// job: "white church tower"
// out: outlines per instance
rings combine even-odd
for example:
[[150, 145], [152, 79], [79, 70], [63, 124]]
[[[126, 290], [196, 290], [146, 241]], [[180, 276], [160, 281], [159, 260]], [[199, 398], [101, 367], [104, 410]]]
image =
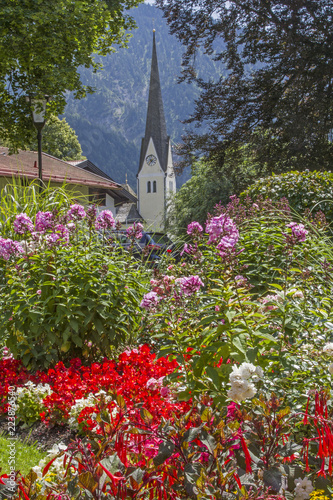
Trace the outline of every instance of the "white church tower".
[[170, 138], [167, 134], [160, 83], [156, 50], [155, 33], [153, 29], [153, 45], [149, 94], [145, 134], [142, 140], [139, 167], [137, 177], [138, 211], [145, 221], [150, 230], [163, 230], [166, 210], [166, 202], [169, 195], [176, 192], [176, 183], [173, 165], [171, 149]]

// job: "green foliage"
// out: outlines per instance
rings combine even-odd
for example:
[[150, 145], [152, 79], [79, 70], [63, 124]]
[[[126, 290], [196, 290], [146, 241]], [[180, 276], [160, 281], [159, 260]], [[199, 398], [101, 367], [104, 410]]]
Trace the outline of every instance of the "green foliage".
[[[77, 222], [72, 229], [68, 244], [60, 238], [58, 244], [52, 244], [48, 238], [52, 238], [52, 231], [40, 234], [36, 241], [15, 235], [12, 224], [15, 216], [8, 216], [7, 210], [14, 205], [15, 211], [25, 209], [32, 220], [39, 207], [52, 212], [56, 224], [66, 220], [66, 214], [69, 208], [68, 198], [61, 198], [61, 190], [46, 198], [44, 193], [39, 197], [33, 187], [15, 189], [14, 193], [7, 196], [8, 204], [3, 206], [2, 222], [2, 233], [20, 240], [26, 253], [23, 257], [7, 261], [2, 259], [0, 264], [1, 294], [2, 307], [0, 313], [2, 323], [1, 334], [15, 356], [21, 359], [28, 368], [46, 367], [60, 360], [65, 361], [77, 356], [89, 361], [110, 355], [111, 351], [121, 345], [133, 342], [140, 319], [138, 307], [147, 277], [146, 269], [127, 254], [117, 251], [86, 222]], [[25, 197], [18, 196], [23, 190]], [[28, 205], [33, 198], [35, 204]], [[93, 346], [88, 348], [88, 341]]]
[[61, 114], [65, 106], [65, 91], [73, 91], [76, 98], [81, 98], [93, 90], [91, 86], [87, 86], [82, 83], [78, 69], [83, 66], [96, 72], [102, 65], [94, 60], [94, 54], [105, 55], [113, 51], [115, 46], [124, 46], [129, 37], [128, 31], [135, 26], [133, 20], [124, 11], [138, 4], [138, 0], [96, 0], [92, 1], [80, 0], [64, 0], [55, 3], [50, 0], [40, 2], [3, 0], [0, 16], [0, 57], [1, 61], [0, 74], [0, 126], [1, 136], [5, 139], [9, 139], [14, 148], [23, 147], [33, 139], [33, 128], [30, 112], [30, 106], [25, 99], [25, 95], [35, 94], [52, 96], [53, 100], [49, 108], [54, 114]]
[[[333, 102], [330, 86], [332, 62], [332, 53], [327, 55], [325, 47], [330, 46], [331, 0], [269, 0], [265, 1], [249, 0], [214, 0], [208, 4], [204, 2], [198, 5], [196, 0], [158, 0], [157, 4], [162, 9], [172, 32], [182, 41], [186, 49], [183, 59], [183, 80], [199, 83], [201, 91], [195, 110], [188, 122], [209, 127], [209, 131], [204, 130], [186, 135], [183, 151], [187, 161], [191, 162], [191, 156], [199, 150], [211, 158], [226, 151], [230, 144], [251, 144], [258, 162], [269, 171], [281, 172], [291, 169], [331, 169], [333, 155], [333, 144], [328, 138], [333, 125]], [[210, 73], [204, 76], [196, 74], [196, 53], [201, 49], [220, 65], [220, 74], [215, 78]], [[220, 76], [225, 68], [229, 69], [227, 75]]]
[[[66, 121], [64, 117], [61, 121], [58, 117], [51, 115], [48, 119], [43, 129], [42, 144], [43, 152], [51, 155], [57, 158], [67, 161], [83, 160], [86, 158], [82, 156], [82, 149], [75, 132]], [[37, 140], [28, 145], [28, 149], [36, 151], [37, 149]]]
[[307, 171], [303, 172], [293, 171], [284, 174], [276, 175], [260, 179], [243, 192], [240, 197], [243, 201], [248, 195], [254, 202], [257, 198], [270, 199], [276, 202], [282, 198], [287, 199], [291, 208], [301, 214], [310, 211], [314, 214], [320, 210], [324, 213], [326, 219], [330, 224], [333, 220], [333, 174], [330, 172], [321, 172], [317, 171], [311, 172]]
[[35, 218], [38, 211], [46, 211], [65, 210], [71, 204], [78, 200], [84, 203], [87, 201], [80, 192], [70, 189], [72, 186], [64, 184], [58, 188], [54, 188], [49, 185], [45, 185], [41, 196], [39, 193], [39, 186], [38, 182], [32, 182], [27, 186], [22, 186], [21, 181], [13, 177], [11, 181], [1, 190], [0, 197], [0, 213], [1, 235], [4, 237], [14, 237], [12, 222], [16, 215], [21, 213], [25, 213], [31, 218]]
[[229, 151], [221, 165], [218, 160], [208, 161], [200, 160], [193, 165], [191, 178], [179, 189], [174, 197], [168, 200], [168, 208], [166, 224], [166, 228], [171, 234], [180, 235], [185, 233], [188, 224], [194, 220], [200, 222], [203, 226], [206, 221], [208, 214], [213, 212], [215, 205], [219, 204], [226, 205], [231, 195], [239, 192], [252, 182], [257, 177], [256, 166], [251, 157], [247, 148], [243, 147], [238, 150]]
[[[198, 248], [187, 256], [186, 262], [172, 267], [169, 288], [165, 288], [163, 276], [154, 289], [162, 290], [158, 307], [148, 317], [145, 326], [161, 347], [161, 355], [171, 354], [183, 368], [169, 377], [172, 382], [182, 380], [181, 398], [187, 400], [193, 395], [208, 394], [213, 398], [215, 404], [220, 407], [227, 403], [227, 390], [232, 364], [225, 364], [226, 358], [238, 363], [249, 362], [261, 366], [265, 373], [265, 382], [260, 392], [267, 395], [273, 390], [281, 397], [287, 395], [288, 404], [302, 399], [308, 384], [319, 389], [330, 381], [325, 360], [313, 357], [312, 353], [321, 351], [323, 343], [331, 341], [331, 323], [333, 319], [333, 306], [330, 296], [332, 277], [329, 270], [332, 259], [330, 240], [324, 236], [321, 218], [317, 224], [308, 220], [303, 221], [309, 232], [305, 242], [294, 241], [288, 224], [294, 219], [287, 205], [264, 202], [254, 205], [248, 201], [242, 205], [235, 197], [227, 208], [219, 207], [217, 213], [225, 213], [236, 222], [241, 236], [236, 251], [224, 260], [214, 245], [208, 245], [204, 237], [196, 241]], [[190, 296], [179, 295], [177, 278], [190, 275], [199, 276], [205, 285], [204, 290]], [[311, 341], [308, 354], [305, 347], [310, 337]]]

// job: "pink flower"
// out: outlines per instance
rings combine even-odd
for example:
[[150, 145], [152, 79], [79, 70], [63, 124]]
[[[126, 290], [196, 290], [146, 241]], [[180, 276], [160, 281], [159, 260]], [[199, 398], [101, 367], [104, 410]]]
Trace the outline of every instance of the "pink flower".
[[308, 233], [303, 224], [298, 224], [294, 222], [291, 223], [286, 226], [289, 227], [290, 227], [292, 231], [293, 236], [295, 237], [298, 242], [303, 242], [306, 240], [306, 236]]
[[133, 238], [140, 239], [142, 236], [143, 225], [140, 223], [136, 223], [136, 222], [133, 224], [134, 225], [127, 228], [126, 233], [129, 238]]
[[82, 205], [76, 204], [74, 204], [70, 206], [70, 208], [67, 213], [68, 219], [70, 220], [74, 219], [81, 220], [86, 217], [86, 213], [84, 208]]
[[195, 292], [199, 291], [201, 286], [204, 286], [204, 284], [200, 278], [200, 277], [196, 275], [197, 276], [191, 275], [193, 276], [185, 277], [181, 278], [180, 285], [181, 290], [184, 294], [189, 296], [194, 294]]
[[112, 212], [109, 210], [104, 210], [102, 211], [101, 211], [96, 220], [95, 227], [98, 230], [112, 229], [115, 225], [115, 220], [114, 220]]
[[41, 295], [42, 292], [39, 288], [39, 291], [38, 289], [36, 293], [39, 295]]
[[170, 395], [170, 391], [169, 387], [165, 386], [166, 387], [162, 387], [160, 392], [162, 397], [165, 398], [169, 396]]
[[52, 229], [54, 222], [54, 217], [52, 213], [50, 212], [43, 212], [39, 211], [36, 216], [35, 221], [35, 230], [38, 232], [44, 232], [48, 229]]
[[187, 234], [190, 235], [198, 235], [203, 232], [203, 229], [199, 222], [194, 221], [190, 223], [187, 228]]
[[21, 213], [17, 215], [13, 224], [14, 226], [14, 231], [19, 234], [24, 234], [27, 232], [31, 232], [34, 230], [34, 226], [30, 218], [24, 213]]
[[16, 256], [21, 253], [24, 253], [24, 250], [22, 246], [19, 242], [11, 240], [12, 239], [5, 239], [0, 237], [0, 258], [2, 258], [7, 261], [13, 256]]
[[150, 292], [146, 294], [145, 294], [142, 301], [141, 300], [140, 307], [141, 307], [147, 310], [149, 310], [152, 308], [157, 306], [160, 300], [158, 294], [155, 292]]
[[232, 251], [236, 245], [239, 239], [239, 233], [236, 226], [230, 218], [224, 214], [219, 215], [221, 216], [214, 217], [206, 223], [206, 231], [209, 235], [208, 244], [216, 244], [218, 241], [217, 249], [220, 250], [220, 256], [223, 257]]

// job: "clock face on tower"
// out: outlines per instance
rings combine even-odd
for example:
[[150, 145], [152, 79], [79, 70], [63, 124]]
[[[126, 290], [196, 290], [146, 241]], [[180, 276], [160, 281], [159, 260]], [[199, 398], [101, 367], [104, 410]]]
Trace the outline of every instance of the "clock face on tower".
[[146, 157], [146, 161], [148, 165], [148, 166], [152, 166], [156, 164], [157, 158], [153, 155], [151, 154]]

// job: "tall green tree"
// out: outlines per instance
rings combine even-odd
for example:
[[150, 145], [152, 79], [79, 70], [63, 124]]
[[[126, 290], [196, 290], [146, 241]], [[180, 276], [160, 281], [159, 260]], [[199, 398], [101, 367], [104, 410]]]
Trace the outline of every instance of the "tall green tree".
[[[198, 81], [202, 91], [194, 113], [189, 122], [208, 125], [208, 132], [202, 135], [194, 133], [188, 135], [181, 150], [185, 155], [184, 164], [189, 163], [195, 151], [203, 152], [210, 157], [222, 160], [228, 146], [245, 143], [252, 145], [255, 157], [266, 170], [277, 172], [293, 168], [304, 169], [332, 168], [333, 160], [333, 148], [328, 136], [333, 127], [333, 39], [332, 34], [333, 0], [156, 0], [163, 10], [171, 29], [186, 46], [183, 62], [183, 79]], [[228, 74], [214, 81], [196, 77], [195, 56], [200, 47], [224, 68], [228, 69]]]
[[252, 183], [258, 177], [260, 166], [256, 164], [252, 156], [249, 148], [243, 146], [237, 151], [229, 150], [226, 154], [225, 160], [223, 164], [218, 164], [214, 161], [207, 161], [201, 160], [194, 163], [192, 167], [192, 176], [177, 192], [172, 198], [168, 200], [168, 208], [166, 222], [166, 227], [169, 232], [177, 236], [186, 234], [187, 225], [194, 220], [200, 222], [203, 226], [206, 221], [208, 213], [213, 213], [215, 205], [219, 204], [226, 205], [230, 200], [230, 196], [234, 194], [238, 194]]
[[[82, 148], [75, 132], [66, 121], [65, 117], [61, 120], [52, 114], [48, 119], [43, 130], [42, 151], [65, 161], [73, 161], [86, 159], [82, 154]], [[37, 150], [37, 140], [35, 140], [27, 146], [32, 150]]]
[[94, 54], [105, 55], [115, 50], [116, 46], [121, 47], [125, 45], [129, 36], [128, 31], [136, 26], [133, 20], [125, 11], [139, 4], [140, 0], [1, 0], [0, 19], [0, 136], [4, 139], [10, 140], [14, 148], [22, 147], [30, 142], [34, 134], [29, 105], [24, 96], [33, 94], [37, 96], [49, 95], [53, 98], [48, 110], [55, 114], [62, 114], [66, 103], [64, 94], [68, 91], [74, 92], [76, 98], [81, 98], [94, 89], [82, 83], [78, 69], [81, 66], [93, 68], [94, 72], [101, 68], [101, 64], [94, 61]]

